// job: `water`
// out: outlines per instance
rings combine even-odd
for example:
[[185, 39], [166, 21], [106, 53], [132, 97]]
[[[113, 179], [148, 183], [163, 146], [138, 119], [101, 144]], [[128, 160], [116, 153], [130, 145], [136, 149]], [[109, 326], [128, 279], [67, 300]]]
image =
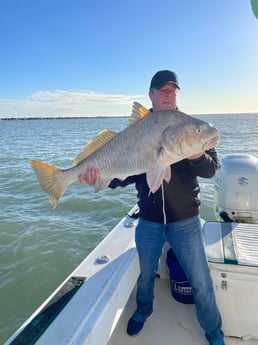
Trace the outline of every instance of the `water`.
[[[70, 186], [56, 209], [52, 209], [45, 195], [41, 190], [33, 172], [29, 165], [29, 159], [41, 159], [61, 167], [69, 167], [74, 159], [86, 142], [96, 135], [103, 128], [119, 131], [124, 128], [127, 122], [127, 118], [88, 118], [84, 119], [28, 120], [0, 121], [0, 187], [0, 278], [0, 343], [4, 342], [18, 327], [65, 278], [105, 236], [136, 202], [136, 194], [133, 186], [113, 190], [107, 189], [97, 194], [94, 193], [91, 187], [77, 183]], [[258, 115], [249, 114], [239, 115], [206, 115], [201, 118], [214, 124], [221, 132], [221, 141], [217, 150], [219, 155], [234, 153], [246, 153], [258, 156]], [[200, 179], [202, 190], [201, 195], [204, 205], [212, 208], [213, 188], [213, 180]]]

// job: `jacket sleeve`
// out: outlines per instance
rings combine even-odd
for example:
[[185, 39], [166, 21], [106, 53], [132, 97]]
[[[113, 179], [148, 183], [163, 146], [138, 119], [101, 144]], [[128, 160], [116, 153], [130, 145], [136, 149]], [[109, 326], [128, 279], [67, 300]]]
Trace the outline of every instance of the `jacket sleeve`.
[[216, 172], [220, 167], [220, 165], [216, 150], [213, 147], [212, 149], [205, 151], [204, 155], [197, 159], [193, 160], [189, 160], [190, 167], [194, 174], [197, 176], [205, 178], [210, 178], [214, 176]]
[[108, 186], [109, 188], [114, 189], [117, 187], [124, 187], [128, 186], [128, 185], [136, 182], [137, 177], [136, 175], [134, 176], [130, 176], [126, 178], [126, 179], [122, 181], [116, 178], [112, 180]]

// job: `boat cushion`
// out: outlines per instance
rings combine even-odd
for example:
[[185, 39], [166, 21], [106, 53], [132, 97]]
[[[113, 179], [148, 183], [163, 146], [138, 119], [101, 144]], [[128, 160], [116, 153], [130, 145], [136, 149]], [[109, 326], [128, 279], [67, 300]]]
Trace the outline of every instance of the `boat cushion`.
[[258, 224], [228, 222], [207, 222], [204, 226], [204, 239], [208, 261], [212, 262], [243, 265], [252, 266], [258, 266]]

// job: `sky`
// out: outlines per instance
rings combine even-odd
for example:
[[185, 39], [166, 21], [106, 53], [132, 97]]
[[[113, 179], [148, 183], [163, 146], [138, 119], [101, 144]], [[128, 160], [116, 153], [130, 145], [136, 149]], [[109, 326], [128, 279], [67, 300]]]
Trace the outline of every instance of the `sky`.
[[129, 116], [133, 101], [138, 101], [147, 107], [151, 106], [148, 96], [150, 81], [156, 71], [166, 69], [174, 70], [178, 75], [181, 90], [178, 96], [178, 105], [181, 110], [189, 114], [213, 114], [258, 112], [258, 21], [253, 14], [249, 0], [124, 0], [0, 0], [0, 118], [18, 117]]

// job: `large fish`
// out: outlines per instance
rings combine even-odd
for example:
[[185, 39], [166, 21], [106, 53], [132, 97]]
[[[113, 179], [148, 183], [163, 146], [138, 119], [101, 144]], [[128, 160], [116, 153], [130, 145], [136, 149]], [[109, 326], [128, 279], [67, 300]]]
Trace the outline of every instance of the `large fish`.
[[151, 113], [147, 116], [141, 115], [142, 119], [135, 121], [122, 131], [118, 133], [108, 131], [104, 131], [92, 142], [87, 145], [86, 148], [76, 161], [77, 164], [70, 168], [66, 169], [61, 169], [40, 161], [34, 160], [30, 161], [31, 165], [35, 172], [42, 188], [47, 194], [53, 207], [55, 207], [68, 186], [72, 183], [79, 180], [79, 175], [85, 173], [88, 167], [94, 167], [98, 169], [99, 175], [95, 184], [95, 192], [99, 191], [107, 186], [113, 178], [125, 179], [128, 176], [146, 173], [148, 185], [152, 193], [158, 190], [163, 180], [169, 182], [171, 175], [169, 165], [205, 150], [217, 144], [219, 136], [217, 129], [206, 122], [188, 115], [179, 111], [166, 110]]

